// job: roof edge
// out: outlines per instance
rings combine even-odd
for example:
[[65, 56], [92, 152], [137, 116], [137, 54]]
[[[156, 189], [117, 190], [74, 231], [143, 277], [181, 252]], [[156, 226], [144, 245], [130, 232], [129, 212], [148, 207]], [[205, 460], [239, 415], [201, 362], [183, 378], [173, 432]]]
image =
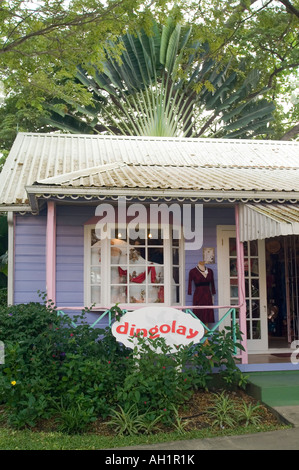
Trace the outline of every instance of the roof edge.
[[51, 133], [20, 132], [19, 131], [16, 138], [19, 136], [28, 136], [62, 138], [70, 138], [74, 139], [79, 138], [101, 140], [133, 140], [140, 141], [144, 140], [149, 141], [165, 141], [184, 142], [182, 141], [190, 142], [194, 141], [198, 142], [225, 143], [247, 144], [270, 145], [278, 145], [285, 146], [290, 145], [299, 146], [299, 141], [266, 140], [242, 139], [201, 138], [183, 137], [144, 136], [109, 135], [89, 134], [73, 134]]

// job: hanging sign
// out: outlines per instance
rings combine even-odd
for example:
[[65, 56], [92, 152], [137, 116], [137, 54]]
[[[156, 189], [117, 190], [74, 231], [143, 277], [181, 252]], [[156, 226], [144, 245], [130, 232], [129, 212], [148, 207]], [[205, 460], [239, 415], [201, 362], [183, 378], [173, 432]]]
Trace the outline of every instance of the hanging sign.
[[204, 335], [204, 328], [201, 322], [192, 316], [174, 308], [168, 307], [145, 307], [124, 314], [119, 321], [114, 322], [112, 326], [112, 333], [118, 341], [122, 342], [126, 347], [133, 348], [138, 344], [137, 340], [131, 340], [139, 336], [150, 339], [160, 338], [164, 338], [167, 345], [170, 346], [172, 351], [177, 351], [176, 346], [183, 345], [187, 345], [193, 343], [199, 343]]

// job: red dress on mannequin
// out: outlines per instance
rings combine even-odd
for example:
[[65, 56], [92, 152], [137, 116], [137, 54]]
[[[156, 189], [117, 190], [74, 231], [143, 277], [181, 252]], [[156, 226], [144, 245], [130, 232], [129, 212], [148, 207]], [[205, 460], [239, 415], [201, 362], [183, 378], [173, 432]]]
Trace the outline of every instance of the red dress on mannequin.
[[[188, 295], [192, 295], [192, 282], [194, 282], [195, 288], [193, 299], [193, 305], [201, 305], [206, 306], [213, 305], [213, 301], [212, 297], [216, 292], [215, 288], [213, 271], [209, 268], [207, 268], [207, 274], [205, 277], [198, 267], [192, 268], [189, 273]], [[214, 323], [214, 310], [208, 308], [206, 309], [193, 309], [194, 314], [205, 324], [210, 323]]]

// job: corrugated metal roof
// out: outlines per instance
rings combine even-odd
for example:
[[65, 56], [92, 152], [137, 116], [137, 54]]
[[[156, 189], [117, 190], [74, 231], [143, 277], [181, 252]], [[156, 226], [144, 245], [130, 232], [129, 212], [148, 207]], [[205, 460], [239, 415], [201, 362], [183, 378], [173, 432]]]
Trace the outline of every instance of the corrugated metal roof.
[[216, 139], [193, 139], [81, 135], [20, 133], [17, 137], [0, 175], [0, 206], [23, 205], [29, 207], [27, 188], [37, 185], [46, 188], [73, 188], [74, 193], [80, 188], [96, 188], [100, 190], [104, 188], [115, 188], [115, 195], [120, 188], [149, 188], [156, 189], [224, 191], [232, 190], [292, 192], [298, 197], [299, 142], [288, 142]]
[[223, 167], [181, 166], [180, 167], [155, 165], [121, 164], [105, 170], [103, 166], [91, 170], [88, 176], [85, 171], [68, 174], [37, 181], [38, 184], [81, 187], [149, 188], [211, 190], [270, 190], [274, 191], [278, 189], [285, 191], [299, 190], [298, 177], [299, 171], [295, 169], [273, 169], [269, 176], [269, 169], [261, 168], [247, 168], [233, 167]]
[[269, 238], [282, 235], [299, 235], [299, 204], [290, 205], [286, 204], [282, 205], [272, 204], [247, 204], [240, 206], [240, 241], [246, 241]]

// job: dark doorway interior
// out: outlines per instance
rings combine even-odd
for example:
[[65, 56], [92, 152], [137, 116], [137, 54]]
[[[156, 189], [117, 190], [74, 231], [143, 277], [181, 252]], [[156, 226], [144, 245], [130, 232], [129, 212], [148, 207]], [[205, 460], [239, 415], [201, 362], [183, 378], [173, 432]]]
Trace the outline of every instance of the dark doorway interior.
[[286, 236], [284, 237], [277, 237], [266, 240], [266, 257], [267, 279], [268, 326], [269, 348], [288, 348], [295, 339], [299, 339], [298, 334], [299, 304], [298, 306], [299, 272], [299, 236]]

